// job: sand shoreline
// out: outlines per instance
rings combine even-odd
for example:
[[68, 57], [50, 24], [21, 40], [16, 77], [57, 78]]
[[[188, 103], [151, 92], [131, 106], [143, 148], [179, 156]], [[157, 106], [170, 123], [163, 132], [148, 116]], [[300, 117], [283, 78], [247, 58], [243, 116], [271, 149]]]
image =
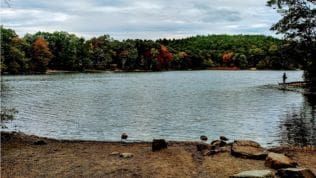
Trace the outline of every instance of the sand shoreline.
[[[198, 142], [182, 142], [172, 141], [168, 142], [168, 149], [163, 150], [156, 152], [152, 152], [151, 147], [151, 142], [134, 142], [126, 144], [121, 144], [120, 142], [102, 141], [70, 140], [60, 140], [40, 137], [27, 135], [21, 133], [1, 132], [1, 177], [104, 177], [205, 177], [228, 177], [241, 171], [256, 169], [270, 169], [264, 166], [264, 160], [253, 160], [233, 157], [227, 152], [217, 154], [210, 156], [204, 156], [195, 149]], [[316, 170], [316, 151], [315, 147], [306, 147], [302, 148], [292, 147], [275, 147], [274, 151], [287, 154], [301, 166]], [[126, 159], [110, 154], [114, 152], [126, 152], [135, 155], [131, 158]], [[42, 141], [46, 144], [34, 144], [38, 141]]]

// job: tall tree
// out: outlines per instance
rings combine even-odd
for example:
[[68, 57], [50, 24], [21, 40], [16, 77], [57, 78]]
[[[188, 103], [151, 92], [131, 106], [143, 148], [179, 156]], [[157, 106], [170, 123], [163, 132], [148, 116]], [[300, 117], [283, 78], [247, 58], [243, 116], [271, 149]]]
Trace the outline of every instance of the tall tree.
[[162, 45], [161, 44], [157, 58], [158, 68], [158, 70], [168, 70], [170, 64], [173, 59], [173, 57], [172, 53], [170, 53], [166, 46]]
[[310, 82], [310, 90], [315, 93], [316, 89], [316, 0], [269, 0], [268, 5], [274, 8], [277, 8], [279, 13], [282, 15], [282, 19], [273, 25], [271, 29], [276, 31], [279, 33], [284, 34], [285, 39], [293, 43], [290, 45], [296, 52], [301, 59], [301, 64], [303, 65], [305, 72], [305, 79]]
[[89, 56], [92, 62], [92, 66], [95, 68], [100, 69], [106, 69], [108, 65], [112, 62], [112, 53], [111, 44], [112, 40], [109, 35], [104, 35], [97, 38], [93, 38], [87, 42], [89, 49], [88, 47]]
[[1, 34], [1, 61], [0, 65], [1, 73], [7, 72], [11, 74], [18, 74], [27, 72], [28, 68], [28, 60], [26, 56], [26, 52], [28, 51], [29, 45], [25, 40], [19, 38], [14, 31], [10, 29], [6, 29], [1, 26], [0, 28]]
[[41, 73], [45, 73], [48, 65], [53, 56], [48, 47], [48, 45], [47, 41], [42, 38], [38, 38], [37, 41], [36, 39], [32, 45], [32, 61], [31, 67], [33, 71]]

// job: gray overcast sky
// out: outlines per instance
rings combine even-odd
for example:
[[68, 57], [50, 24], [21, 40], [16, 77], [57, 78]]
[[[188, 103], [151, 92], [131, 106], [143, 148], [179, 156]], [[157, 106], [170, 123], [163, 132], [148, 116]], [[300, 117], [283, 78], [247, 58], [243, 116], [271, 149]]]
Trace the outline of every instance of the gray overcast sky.
[[28, 32], [33, 33], [40, 31], [67, 31], [88, 38], [105, 34], [108, 34], [117, 39], [138, 38], [146, 38], [150, 39], [165, 38], [177, 38], [205, 34], [258, 34], [273, 35], [274, 32], [269, 31], [270, 26], [280, 18], [278, 14], [272, 9], [265, 6], [267, 0], [11, 0], [11, 8], [9, 8], [1, 1], [1, 24], [8, 28], [14, 29], [19, 35], [23, 35]]

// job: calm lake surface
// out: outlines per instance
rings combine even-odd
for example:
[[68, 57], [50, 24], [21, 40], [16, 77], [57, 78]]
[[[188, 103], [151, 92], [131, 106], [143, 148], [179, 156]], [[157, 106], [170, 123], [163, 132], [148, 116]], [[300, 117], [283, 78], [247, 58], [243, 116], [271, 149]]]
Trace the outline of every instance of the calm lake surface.
[[[283, 71], [174, 71], [170, 72], [144, 73], [106, 73], [84, 74], [66, 74], [22, 76], [3, 76], [4, 88], [2, 92], [1, 101], [2, 106], [16, 108], [19, 112], [14, 120], [7, 123], [7, 130], [15, 130], [37, 135], [56, 138], [69, 139], [98, 140], [120, 140], [120, 135], [124, 132], [129, 133], [129, 140], [143, 140], [148, 141], [154, 138], [164, 138], [168, 140], [199, 140], [200, 135], [207, 135], [211, 140], [223, 135], [231, 139], [253, 139], [266, 146], [285, 143], [298, 144], [316, 144], [316, 135], [315, 106], [299, 92], [282, 91], [277, 89], [277, 83], [281, 81]], [[302, 71], [287, 71], [288, 81], [302, 80]]]

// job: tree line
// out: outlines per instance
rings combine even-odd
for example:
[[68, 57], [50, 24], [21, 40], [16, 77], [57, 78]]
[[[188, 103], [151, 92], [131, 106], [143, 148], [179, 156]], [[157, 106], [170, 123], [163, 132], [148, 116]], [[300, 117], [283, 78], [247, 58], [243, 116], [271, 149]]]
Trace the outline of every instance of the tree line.
[[268, 36], [258, 35], [217, 35], [197, 36], [180, 39], [166, 39], [152, 40], [130, 39], [121, 41], [113, 39], [108, 35], [104, 35], [86, 40], [84, 38], [65, 32], [38, 32], [34, 34], [27, 34], [23, 37], [19, 37], [14, 30], [1, 26], [1, 73], [14, 74], [45, 73], [47, 69], [75, 71], [96, 70], [137, 70], [152, 71], [171, 70], [204, 69], [220, 67], [231, 67], [243, 69], [255, 68], [262, 69], [290, 69], [299, 68], [300, 64], [295, 60], [297, 58], [291, 53], [290, 44], [286, 41]]

